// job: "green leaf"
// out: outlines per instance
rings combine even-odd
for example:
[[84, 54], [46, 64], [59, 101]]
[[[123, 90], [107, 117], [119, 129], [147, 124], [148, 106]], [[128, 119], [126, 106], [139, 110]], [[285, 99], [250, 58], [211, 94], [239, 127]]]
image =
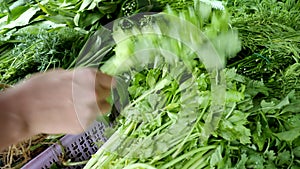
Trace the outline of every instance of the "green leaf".
[[263, 112], [268, 113], [274, 113], [275, 112], [274, 108], [275, 110], [275, 105], [276, 105], [273, 101], [267, 102], [264, 100], [262, 100], [260, 106], [261, 104], [262, 110]]
[[93, 1], [89, 6], [87, 9], [88, 10], [92, 10], [96, 7], [98, 2], [97, 1]]
[[251, 133], [249, 129], [245, 127], [240, 125], [241, 126], [237, 126], [236, 130], [240, 131], [239, 132], [239, 136], [238, 139], [240, 140], [241, 144], [245, 144], [243, 145], [251, 143], [250, 139]]
[[281, 114], [288, 112], [296, 113], [300, 112], [300, 101], [296, 101], [292, 103], [291, 103], [283, 108], [281, 112]]
[[238, 110], [234, 110], [232, 114], [228, 119], [228, 121], [230, 121], [232, 123], [237, 124], [241, 124], [243, 125], [247, 123], [248, 122], [247, 118], [249, 114], [247, 113], [242, 112]]
[[246, 144], [251, 143], [250, 138], [251, 134], [250, 129], [246, 128], [244, 125], [248, 122], [247, 118], [247, 114], [239, 111], [235, 110], [230, 117], [226, 120], [225, 119], [221, 121], [219, 133], [221, 137], [226, 138], [224, 139], [231, 141], [238, 140], [242, 143], [240, 144]]
[[154, 93], [152, 94], [151, 94], [147, 97], [148, 101], [149, 104], [152, 109], [155, 110], [156, 109], [157, 101], [158, 100], [160, 100], [159, 96], [155, 93]]
[[238, 108], [241, 112], [242, 111], [246, 112], [252, 108], [253, 108], [253, 102], [252, 97], [251, 99], [249, 95], [246, 95], [243, 101], [239, 102], [238, 104]]
[[286, 120], [286, 125], [284, 126], [288, 129], [296, 128], [300, 128], [300, 114], [297, 114], [293, 115], [289, 118]]
[[293, 148], [293, 150], [292, 150], [294, 155], [298, 158], [300, 158], [300, 146]]
[[291, 155], [290, 151], [286, 150], [283, 150], [285, 151], [279, 153], [277, 158], [278, 162], [278, 165], [281, 166], [285, 164], [288, 164], [286, 165], [290, 164], [291, 160]]
[[105, 13], [112, 13], [116, 12], [116, 10], [118, 7], [118, 1], [114, 2], [112, 1], [110, 2], [103, 2], [103, 5], [98, 5], [97, 7], [100, 12]]
[[248, 156], [249, 158], [247, 162], [246, 163], [247, 167], [246, 168], [264, 169], [264, 164], [265, 160], [258, 152], [254, 152], [252, 153]]
[[85, 27], [93, 25], [95, 23], [101, 19], [104, 15], [103, 13], [96, 13], [82, 12], [84, 13], [80, 13], [80, 15], [78, 24], [80, 27], [84, 27], [85, 29]]
[[191, 87], [194, 83], [194, 82], [193, 78], [189, 78], [189, 79], [185, 81], [179, 85], [178, 91], [175, 92], [178, 93], [183, 91], [186, 90], [186, 89]]
[[168, 111], [167, 113], [168, 117], [172, 120], [170, 121], [176, 122], [178, 119], [178, 114], [177, 113], [173, 113]]
[[80, 12], [86, 10], [86, 8], [94, 1], [92, 0], [83, 0], [83, 1], [78, 11]]
[[231, 83], [233, 81], [241, 82], [242, 83], [246, 83], [246, 80], [244, 76], [237, 74], [236, 69], [233, 68], [229, 69], [226, 68], [226, 70], [225, 68], [226, 72], [225, 76], [226, 74], [226, 79], [227, 83]]
[[156, 85], [154, 89], [156, 91], [160, 90], [171, 83], [172, 81], [168, 79], [163, 79], [159, 81]]
[[290, 143], [296, 139], [296, 138], [300, 136], [300, 127], [298, 127], [287, 131], [285, 131], [278, 133], [274, 133], [274, 135], [278, 137], [280, 140], [290, 142]]
[[270, 95], [269, 94], [269, 90], [271, 90], [267, 88], [262, 81], [258, 81], [250, 80], [247, 84], [246, 91], [244, 91], [248, 94], [249, 94], [254, 97], [255, 96], [259, 93], [261, 93], [265, 95], [266, 96]]
[[156, 82], [156, 78], [155, 74], [153, 70], [150, 70], [147, 75], [146, 78], [146, 82], [150, 88], [153, 88], [154, 87]]
[[246, 169], [246, 163], [248, 159], [247, 154], [243, 153], [241, 156], [241, 158], [238, 162], [234, 168], [237, 169]]
[[73, 20], [75, 25], [75, 26], [79, 26], [80, 14], [81, 13], [77, 13], [74, 18]]
[[241, 92], [233, 90], [228, 90], [230, 91], [226, 91], [226, 96], [225, 94], [226, 102], [230, 103], [228, 102], [239, 102], [243, 100], [244, 100], [244, 94]]
[[73, 26], [73, 19], [70, 17], [65, 16], [61, 15], [57, 15], [49, 16], [40, 15], [39, 18], [41, 19], [45, 19], [49, 21], [53, 22], [57, 24], [66, 24], [70, 26]]
[[289, 105], [290, 104], [289, 97], [290, 96], [286, 96], [279, 104], [277, 104], [275, 108], [277, 109], [281, 109], [285, 106]]
[[44, 5], [43, 5], [40, 3], [38, 3], [38, 5], [43, 12], [51, 16], [54, 16], [58, 14], [58, 13], [54, 11], [51, 9], [49, 8], [51, 7], [48, 7]]
[[25, 6], [19, 6], [10, 11], [9, 16], [7, 22], [9, 23], [11, 21], [15, 20], [22, 14], [31, 7], [27, 5]]
[[262, 129], [262, 125], [261, 125], [260, 121], [255, 122], [257, 123], [256, 125], [256, 129], [254, 133], [252, 135], [253, 142], [257, 144], [259, 152], [260, 151], [262, 151], [264, 147], [266, 139], [266, 137], [263, 133]]
[[266, 157], [267, 155], [268, 160], [273, 161], [276, 159], [276, 155], [274, 151], [272, 150], [265, 152]]
[[214, 152], [211, 156], [210, 163], [210, 167], [213, 168], [215, 168], [213, 167], [219, 164], [217, 163], [219, 163], [223, 160], [222, 153], [222, 147], [221, 145], [217, 147]]
[[24, 12], [16, 19], [10, 22], [9, 24], [5, 25], [0, 25], [0, 30], [6, 28], [10, 28], [8, 29], [14, 28], [19, 26], [23, 26], [28, 24], [30, 23], [30, 19], [32, 19], [32, 18], [36, 13], [36, 12], [40, 10], [38, 7], [32, 7], [28, 9]]

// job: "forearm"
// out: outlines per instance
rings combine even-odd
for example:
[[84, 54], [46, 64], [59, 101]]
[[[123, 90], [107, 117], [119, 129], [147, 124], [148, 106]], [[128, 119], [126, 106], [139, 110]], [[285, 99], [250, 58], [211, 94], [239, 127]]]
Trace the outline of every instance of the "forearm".
[[0, 150], [12, 144], [22, 140], [23, 139], [30, 136], [26, 122], [22, 116], [21, 113], [23, 105], [20, 103], [22, 99], [20, 94], [19, 94], [17, 90], [11, 89], [9, 89], [5, 91], [0, 93]]
[[[65, 133], [76, 134], [84, 131], [94, 120], [99, 112], [106, 112], [110, 105], [106, 100], [110, 93], [112, 78], [93, 69], [79, 69], [71, 71], [61, 70], [54, 70], [43, 73], [39, 73], [32, 76], [28, 79], [1, 93], [0, 94], [0, 149], [17, 142], [27, 137], [40, 133], [50, 133], [48, 134]], [[99, 97], [95, 97], [97, 93]]]

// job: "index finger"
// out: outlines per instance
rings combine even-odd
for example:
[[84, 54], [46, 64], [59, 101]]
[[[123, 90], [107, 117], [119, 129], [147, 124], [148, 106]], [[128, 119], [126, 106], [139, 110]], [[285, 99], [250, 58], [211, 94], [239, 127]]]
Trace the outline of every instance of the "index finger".
[[114, 87], [114, 82], [113, 77], [110, 76], [103, 73], [99, 71], [96, 72], [96, 77], [95, 84], [96, 86], [100, 85], [103, 89], [109, 89], [109, 91], [112, 87], [113, 85]]

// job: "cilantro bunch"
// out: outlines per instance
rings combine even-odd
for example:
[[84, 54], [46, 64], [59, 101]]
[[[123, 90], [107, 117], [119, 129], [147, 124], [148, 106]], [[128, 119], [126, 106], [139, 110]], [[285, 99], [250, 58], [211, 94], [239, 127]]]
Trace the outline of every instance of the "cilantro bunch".
[[[117, 121], [114, 134], [108, 140], [89, 161], [84, 168], [144, 168], [148, 169], [159, 168], [274, 168], [299, 168], [299, 140], [300, 136], [299, 123], [299, 90], [287, 90], [285, 95], [274, 97], [271, 89], [262, 81], [255, 80], [237, 73], [239, 70], [235, 68], [226, 68], [223, 73], [225, 86], [225, 98], [224, 107], [214, 129], [209, 131], [207, 137], [203, 137], [203, 132], [207, 130], [206, 124], [210, 124], [208, 118], [211, 114], [211, 108], [214, 103], [212, 97], [214, 91], [211, 89], [219, 75], [209, 72], [198, 57], [196, 52], [182, 46], [176, 41], [158, 36], [131, 36], [141, 34], [134, 26], [133, 31], [124, 31], [130, 38], [125, 38], [115, 47], [116, 57], [107, 62], [101, 70], [120, 75], [119, 83], [127, 85], [117, 88], [121, 102], [121, 114]], [[229, 47], [234, 55], [238, 48], [238, 44], [233, 35], [227, 37], [227, 42], [217, 38], [220, 32], [228, 30], [228, 19], [221, 23], [222, 19], [217, 17], [215, 22], [203, 22], [199, 24], [211, 41], [216, 38], [221, 46], [225, 46], [229, 43], [236, 44]], [[177, 13], [169, 9], [170, 13], [195, 23], [198, 18], [187, 12]], [[295, 82], [292, 74], [297, 72], [298, 66], [290, 66], [289, 79]], [[226, 58], [226, 51], [216, 47], [216, 51]], [[139, 54], [140, 50], [144, 51], [150, 45], [153, 50]], [[169, 51], [179, 56], [176, 60]], [[124, 37], [116, 32], [114, 37]], [[143, 60], [149, 60], [145, 65]], [[214, 18], [210, 14], [209, 19]], [[216, 77], [213, 81], [211, 77]]]

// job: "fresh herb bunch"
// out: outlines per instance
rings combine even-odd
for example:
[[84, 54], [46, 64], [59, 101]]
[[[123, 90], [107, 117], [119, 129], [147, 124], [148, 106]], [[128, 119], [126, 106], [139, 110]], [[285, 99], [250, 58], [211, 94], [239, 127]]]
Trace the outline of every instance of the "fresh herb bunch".
[[[280, 100], [273, 98], [271, 100], [267, 97], [270, 90], [261, 81], [254, 81], [237, 74], [235, 69], [226, 69], [226, 107], [217, 130], [212, 135], [205, 145], [200, 138], [205, 122], [205, 118], [208, 114], [208, 107], [210, 103], [210, 85], [208, 72], [196, 68], [192, 75], [198, 79], [189, 79], [181, 83], [177, 80], [168, 80], [167, 76], [163, 76], [163, 69], [149, 69], [145, 77], [139, 72], [132, 72], [133, 78], [130, 86], [135, 92], [130, 92], [130, 96], [136, 100], [129, 108], [125, 109], [118, 121], [117, 129], [111, 137], [92, 157], [85, 168], [193, 168], [296, 168], [300, 166], [299, 160], [299, 124], [300, 119], [298, 114], [299, 94], [292, 91], [285, 97]], [[170, 127], [182, 119], [182, 111], [192, 117], [190, 124], [184, 123], [186, 131], [180, 125], [170, 131]], [[156, 84], [151, 88], [151, 80], [142, 81], [146, 78], [156, 80]], [[183, 137], [172, 137], [172, 131], [178, 133]], [[157, 88], [164, 78], [164, 88]], [[136, 92], [145, 91], [140, 95], [135, 97]], [[182, 71], [176, 69], [177, 73]]]
[[[220, 54], [220, 65], [224, 62], [224, 57], [232, 55], [239, 49], [239, 42], [233, 33], [225, 37], [226, 32], [232, 32], [228, 27], [228, 19], [225, 11], [215, 11], [203, 4], [196, 3], [195, 8], [191, 8], [187, 11], [177, 13], [169, 8], [167, 13], [191, 23], [199, 29], [204, 31], [205, 37], [209, 39], [201, 39], [200, 33], [198, 38], [192, 35], [193, 31], [186, 31], [191, 34], [189, 37], [178, 29], [173, 30], [163, 24], [159, 25], [160, 29], [154, 26], [158, 32], [168, 31], [179, 34], [182, 39], [177, 41], [167, 36], [140, 34], [134, 26], [131, 31], [126, 30], [114, 32], [114, 39], [118, 42], [116, 48], [116, 56], [104, 64], [102, 70], [110, 74], [119, 74], [134, 67], [129, 73], [131, 82], [128, 88], [116, 90], [123, 91], [129, 90], [128, 98], [120, 100], [130, 100], [132, 101], [121, 110], [121, 116], [118, 120], [117, 130], [92, 158], [85, 168], [129, 168], [139, 167], [150, 168], [154, 166], [158, 168], [167, 168], [174, 166], [188, 168], [197, 168], [207, 166], [214, 166], [218, 163], [208, 162], [218, 145], [206, 146], [215, 141], [201, 139], [205, 123], [210, 122], [206, 120], [210, 113], [209, 108], [213, 105], [210, 101], [211, 96], [209, 80], [210, 76], [199, 62], [205, 56], [197, 56], [197, 50], [190, 52], [191, 48], [181, 44], [189, 38], [194, 45], [205, 46], [205, 41], [210, 41], [216, 51], [209, 54]], [[228, 94], [231, 102], [241, 101], [243, 89], [235, 84], [230, 84], [235, 90], [229, 90]], [[241, 140], [242, 144], [248, 143], [250, 132], [245, 127], [238, 131], [234, 131], [238, 134], [233, 140]], [[232, 42], [228, 48], [218, 45], [227, 43], [228, 39]], [[193, 163], [201, 157], [203, 163]], [[206, 62], [206, 68], [210, 67], [212, 63]], [[172, 52], [175, 57], [167, 52]], [[217, 58], [214, 62], [218, 62]], [[191, 158], [196, 155], [196, 158]]]
[[[300, 124], [299, 111], [299, 91], [277, 86], [277, 88], [286, 89], [274, 98], [270, 81], [251, 77], [263, 73], [259, 69], [251, 75], [240, 70], [252, 65], [260, 66], [259, 62], [263, 61], [275, 64], [283, 61], [265, 57], [260, 52], [260, 41], [257, 42], [244, 38], [246, 32], [242, 32], [243, 50], [239, 53], [239, 57], [251, 55], [240, 62], [238, 58], [233, 58], [236, 62], [229, 66], [238, 68], [226, 69], [226, 91], [225, 108], [217, 128], [208, 139], [207, 142], [203, 142], [201, 135], [206, 122], [206, 118], [209, 114], [208, 108], [212, 105], [209, 74], [193, 58], [193, 54], [182, 57], [183, 62], [176, 67], [163, 64], [159, 67], [138, 71], [130, 70], [128, 87], [119, 91], [129, 90], [129, 97], [123, 100], [131, 100], [128, 107], [124, 106], [117, 123], [116, 131], [104, 145], [92, 157], [85, 168], [144, 168], [148, 169], [161, 168], [294, 168], [300, 168], [299, 155]], [[116, 47], [116, 54], [120, 56], [112, 64], [108, 62], [109, 66], [103, 70], [116, 70], [121, 63], [130, 63], [130, 56], [141, 49], [129, 39], [121, 45]], [[295, 86], [299, 84], [297, 80], [299, 73], [300, 64], [292, 64], [288, 62], [289, 67], [285, 70], [284, 79]], [[155, 49], [162, 49], [161, 45], [173, 47], [173, 53], [177, 52], [175, 43], [171, 39], [166, 39], [161, 43], [152, 37], [143, 36], [133, 38], [134, 42], [138, 43], [144, 40], [144, 44], [148, 41], [159, 44]], [[237, 25], [237, 18], [232, 24], [242, 31], [243, 24]], [[188, 119], [191, 120], [189, 124], [181, 114], [184, 110]], [[183, 78], [186, 72], [193, 74], [189, 79]], [[185, 128], [175, 125], [179, 122], [185, 122]], [[275, 78], [282, 78], [282, 74], [276, 73]], [[257, 50], [248, 49], [248, 43]], [[257, 26], [249, 24], [248, 28], [253, 28]], [[231, 8], [232, 12], [238, 8]], [[262, 32], [256, 34], [261, 37]], [[242, 19], [248, 18], [244, 15]], [[185, 57], [189, 59], [184, 62]], [[250, 18], [255, 17], [249, 14]], [[178, 76], [173, 75], [174, 71]]]
[[[237, 68], [239, 73], [248, 76], [253, 79], [264, 81], [268, 87], [273, 88], [274, 92], [273, 97], [285, 95], [297, 85], [285, 80], [286, 68], [295, 63], [298, 63], [300, 58], [300, 21], [299, 17], [300, 5], [300, 1], [290, 0], [285, 1], [261, 0], [256, 0], [254, 1], [228, 1], [229, 8], [232, 14], [232, 26], [238, 29], [240, 37], [242, 41], [242, 51], [230, 62], [229, 66]], [[284, 85], [286, 89], [281, 89]]]
[[[213, 168], [300, 168], [300, 150], [299, 81], [300, 75], [299, 54], [299, 19], [300, 3], [295, 0], [279, 1], [275, 0], [235, 1], [227, 0], [227, 9], [232, 15], [230, 25], [239, 30], [239, 35], [242, 41], [242, 49], [238, 56], [230, 60], [226, 72], [226, 91], [225, 108], [216, 129], [212, 132], [207, 141], [203, 142], [201, 135], [209, 113], [209, 108], [212, 104], [211, 97], [211, 75], [204, 68], [195, 52], [178, 44], [176, 41], [153, 36], [133, 38], [126, 42], [117, 44], [115, 51], [118, 56], [113, 65], [107, 61], [110, 74], [115, 75], [114, 70], [123, 71], [129, 68], [117, 69], [123, 66], [137, 50], [144, 48], [148, 41], [157, 43], [153, 47], [159, 50], [167, 48], [181, 57], [181, 62], [176, 67], [164, 64], [147, 65], [145, 70], [141, 71], [137, 68], [126, 72], [116, 81], [122, 85], [118, 90], [121, 114], [117, 121], [116, 132], [100, 150], [92, 158], [85, 168]], [[115, 1], [82, 0], [58, 1], [52, 0], [40, 1], [0, 1], [0, 83], [13, 84], [23, 77], [33, 72], [46, 70], [51, 67], [59, 67], [68, 68], [74, 66], [78, 52], [85, 40], [85, 35], [116, 18], [150, 10], [159, 11], [162, 7], [169, 5], [173, 15], [180, 17], [184, 16], [193, 23], [196, 18], [190, 17], [188, 12], [182, 13], [177, 10], [187, 9], [195, 2], [188, 0], [169, 1], [161, 0], [144, 2], [137, 0]], [[215, 24], [205, 23], [206, 33], [212, 39], [219, 34], [218, 29], [228, 28], [228, 21], [226, 17], [220, 23], [220, 17], [215, 17]], [[200, 0], [207, 4], [218, 6], [222, 3], [218, 1]], [[236, 52], [237, 48], [226, 46], [235, 40], [224, 37], [227, 41], [225, 47]], [[184, 122], [188, 127], [180, 126], [178, 122]], [[112, 48], [111, 43], [104, 51], [104, 53]], [[136, 46], [132, 41], [138, 40], [140, 46]], [[183, 111], [189, 115], [184, 117], [179, 113]], [[18, 29], [29, 27], [22, 32]], [[220, 50], [220, 54], [225, 52]]]
[[192, 0], [170, 0], [172, 1], [168, 0], [157, 0], [158, 2], [164, 6], [170, 6], [172, 9], [179, 10], [185, 9], [194, 4], [194, 1]]
[[1, 42], [1, 49], [0, 61], [1, 59], [0, 68], [0, 83], [12, 85], [18, 81], [31, 73], [45, 71], [51, 68], [67, 68], [70, 66], [77, 56], [77, 54], [83, 45], [84, 36], [85, 35], [73, 29], [63, 27], [52, 29], [43, 29], [39, 26], [31, 26], [20, 29], [9, 35], [6, 34], [6, 37], [1, 38], [6, 40]]

